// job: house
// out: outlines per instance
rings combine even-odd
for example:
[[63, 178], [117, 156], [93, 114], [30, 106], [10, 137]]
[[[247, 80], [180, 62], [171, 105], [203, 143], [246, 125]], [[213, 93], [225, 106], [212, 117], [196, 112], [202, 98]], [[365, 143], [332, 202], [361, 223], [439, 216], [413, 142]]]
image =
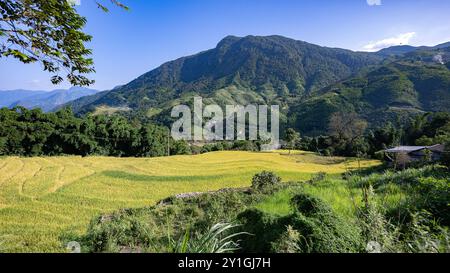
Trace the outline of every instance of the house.
[[437, 144], [430, 146], [400, 146], [385, 150], [383, 151], [387, 154], [388, 159], [397, 164], [403, 166], [405, 166], [411, 163], [421, 161], [427, 160], [436, 161], [440, 159], [446, 147], [442, 144]]

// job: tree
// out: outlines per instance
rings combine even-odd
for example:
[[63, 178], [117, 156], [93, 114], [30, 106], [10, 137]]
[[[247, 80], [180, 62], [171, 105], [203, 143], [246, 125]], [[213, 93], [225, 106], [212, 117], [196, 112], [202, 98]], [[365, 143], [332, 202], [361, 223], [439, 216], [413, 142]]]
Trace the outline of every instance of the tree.
[[268, 171], [264, 171], [262, 172], [254, 175], [252, 179], [252, 184], [251, 188], [258, 191], [271, 190], [280, 183], [281, 183], [281, 178], [274, 173]]
[[[130, 123], [126, 118], [116, 115], [109, 116], [105, 115], [88, 115], [82, 118], [76, 118], [70, 108], [64, 108], [54, 113], [45, 113], [38, 109], [29, 110], [23, 107], [19, 106], [12, 109], [0, 108], [0, 155], [14, 155], [25, 156], [48, 155], [52, 156], [69, 154], [85, 156], [92, 155], [119, 156], [143, 156], [147, 157], [162, 156], [167, 154], [167, 141], [170, 136], [168, 128], [150, 124]], [[189, 153], [189, 147], [186, 143], [175, 142], [173, 153], [179, 154]]]
[[286, 130], [286, 138], [287, 146], [289, 150], [289, 154], [291, 154], [291, 150], [295, 148], [296, 143], [300, 140], [300, 134], [293, 129], [291, 128], [290, 128]]
[[341, 146], [347, 147], [347, 153], [357, 154], [356, 155], [358, 159], [358, 165], [360, 164], [359, 159], [364, 153], [363, 150], [367, 151], [368, 149], [364, 139], [362, 137], [367, 127], [367, 122], [359, 117], [355, 112], [336, 112], [331, 116], [329, 124], [329, 130], [331, 135], [337, 138]]
[[369, 153], [373, 156], [381, 151], [386, 149], [390, 147], [399, 145], [403, 134], [403, 130], [396, 127], [390, 122], [388, 122], [382, 126], [370, 131], [367, 137], [367, 140], [370, 146]]
[[329, 128], [330, 134], [339, 138], [339, 139], [352, 141], [358, 137], [363, 135], [367, 127], [367, 122], [359, 117], [355, 112], [336, 112], [331, 116], [329, 124]]
[[[0, 57], [13, 57], [24, 63], [39, 62], [45, 71], [53, 74], [51, 80], [54, 85], [63, 81], [61, 74], [63, 68], [67, 80], [73, 85], [87, 86], [95, 82], [83, 75], [95, 72], [92, 59], [88, 57], [93, 52], [83, 44], [90, 41], [92, 37], [82, 31], [86, 23], [86, 19], [78, 14], [73, 5], [73, 1], [53, 0], [1, 0], [0, 5]], [[110, 0], [114, 4], [125, 9], [128, 8], [116, 0]], [[109, 10], [102, 4], [97, 2], [98, 7], [105, 11]]]

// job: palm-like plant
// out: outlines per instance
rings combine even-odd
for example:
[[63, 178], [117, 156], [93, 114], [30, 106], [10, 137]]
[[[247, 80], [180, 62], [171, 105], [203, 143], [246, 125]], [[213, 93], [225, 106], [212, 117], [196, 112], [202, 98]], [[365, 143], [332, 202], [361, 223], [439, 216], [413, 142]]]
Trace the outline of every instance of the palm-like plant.
[[249, 233], [243, 232], [228, 232], [232, 229], [237, 227], [239, 225], [228, 223], [219, 223], [214, 225], [205, 233], [197, 237], [191, 237], [190, 231], [189, 227], [183, 237], [177, 242], [172, 241], [172, 246], [171, 248], [174, 253], [229, 253], [235, 251], [239, 249], [238, 241], [235, 241], [234, 238], [241, 235], [249, 235]]

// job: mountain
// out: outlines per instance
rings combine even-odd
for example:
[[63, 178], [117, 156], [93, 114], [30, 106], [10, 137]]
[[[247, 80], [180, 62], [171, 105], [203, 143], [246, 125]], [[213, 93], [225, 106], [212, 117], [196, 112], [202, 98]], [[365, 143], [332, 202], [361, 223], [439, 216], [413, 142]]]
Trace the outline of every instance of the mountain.
[[394, 46], [382, 49], [379, 51], [375, 53], [380, 56], [385, 57], [400, 55], [415, 51], [415, 50], [419, 49], [417, 47], [406, 45], [402, 45], [398, 46]]
[[350, 76], [364, 67], [377, 64], [381, 61], [380, 57], [372, 54], [334, 48], [323, 47], [279, 36], [269, 36], [265, 37], [249, 36], [243, 38], [228, 36], [218, 43], [216, 48], [191, 56], [181, 58], [167, 63], [143, 75], [129, 83], [104, 94], [98, 95], [94, 98], [81, 99], [72, 104], [76, 112], [93, 111], [101, 106], [114, 107], [125, 107], [141, 111], [152, 111], [164, 104], [182, 98], [191, 97], [194, 93], [214, 99], [218, 94], [220, 100], [227, 98], [231, 100], [250, 101], [256, 99], [260, 101], [271, 101], [290, 96], [300, 97], [316, 91], [340, 80]]
[[434, 46], [430, 47], [424, 46], [416, 47], [408, 45], [406, 45], [394, 46], [382, 49], [375, 53], [377, 55], [384, 57], [403, 55], [409, 53], [416, 51], [423, 50], [429, 50], [444, 49], [450, 47], [450, 42], [446, 42], [448, 43], [444, 43]]
[[327, 128], [329, 118], [332, 113], [343, 109], [355, 111], [367, 120], [372, 127], [382, 124], [387, 121], [403, 120], [414, 114], [426, 112], [450, 111], [450, 47], [437, 50], [419, 50], [411, 52], [392, 62], [386, 63], [356, 76], [332, 85], [320, 91], [317, 96], [311, 97], [294, 106], [290, 110], [291, 125], [308, 134], [314, 134], [322, 132]]
[[401, 119], [425, 111], [450, 111], [449, 50], [448, 43], [432, 47], [396, 47], [373, 53], [355, 52], [343, 49], [323, 47], [279, 36], [249, 36], [241, 38], [233, 36], [228, 36], [218, 43], [215, 48], [197, 54], [168, 62], [128, 83], [112, 90], [81, 98], [69, 103], [76, 113], [82, 114], [87, 112], [106, 113], [120, 112], [127, 115], [149, 118], [167, 125], [171, 125], [170, 111], [173, 106], [180, 103], [191, 105], [193, 96], [202, 96], [207, 104], [213, 103], [221, 105], [234, 104], [277, 104], [281, 106], [281, 119], [283, 124], [299, 129], [305, 134], [314, 134], [323, 133], [327, 128], [329, 117], [333, 112], [353, 110], [361, 114], [373, 126], [389, 120]]
[[82, 97], [89, 96], [98, 93], [99, 91], [91, 89], [80, 87], [73, 87], [67, 90], [63, 89], [55, 90], [46, 92], [46, 91], [15, 90], [13, 91], [0, 91], [0, 107], [7, 107], [22, 106], [30, 109], [35, 108], [41, 108], [45, 111], [50, 111], [54, 109], [59, 106], [71, 101], [78, 99]]
[[46, 91], [34, 91], [19, 89], [16, 90], [0, 91], [0, 108], [3, 107], [8, 107], [12, 104], [18, 100], [37, 95], [41, 95], [47, 93]]

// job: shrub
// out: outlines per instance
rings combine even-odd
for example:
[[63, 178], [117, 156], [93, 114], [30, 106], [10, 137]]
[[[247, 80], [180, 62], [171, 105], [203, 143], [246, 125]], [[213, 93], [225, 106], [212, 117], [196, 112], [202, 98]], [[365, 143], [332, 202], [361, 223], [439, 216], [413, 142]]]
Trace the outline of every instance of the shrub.
[[314, 174], [310, 180], [307, 182], [310, 184], [315, 184], [322, 181], [326, 179], [327, 174], [324, 172], [319, 172], [315, 174]]
[[184, 238], [186, 227], [190, 227], [193, 237], [188, 233], [193, 245], [196, 239], [200, 240], [200, 236], [208, 233], [216, 223], [228, 223], [234, 221], [237, 215], [247, 207], [260, 199], [263, 195], [259, 193], [249, 194], [247, 192], [230, 189], [214, 193], [203, 194], [182, 199], [173, 197], [165, 199], [158, 205], [139, 209], [122, 210], [110, 215], [99, 217], [92, 221], [85, 236], [75, 240], [82, 242], [82, 246], [86, 246], [85, 252], [117, 252], [124, 248], [135, 250], [138, 246], [140, 251], [151, 252], [167, 252], [174, 251], [174, 245], [171, 238]]
[[377, 194], [383, 194], [387, 195], [391, 194], [391, 189], [395, 186], [405, 196], [405, 200], [390, 211], [386, 214], [397, 217], [399, 221], [410, 220], [410, 212], [417, 212], [423, 210], [429, 211], [431, 213], [445, 225], [450, 225], [450, 208], [448, 205], [450, 201], [450, 191], [449, 172], [443, 167], [435, 165], [429, 165], [422, 168], [411, 168], [401, 171], [394, 172], [389, 170], [383, 174], [373, 174], [360, 179], [354, 179], [354, 182], [362, 188], [367, 188], [371, 185]]
[[273, 172], [264, 171], [260, 173], [255, 175], [252, 179], [252, 189], [256, 190], [257, 191], [264, 191], [273, 189], [276, 186], [281, 182], [281, 178], [274, 174]]
[[334, 213], [330, 206], [320, 199], [311, 196], [307, 194], [298, 194], [292, 198], [291, 203], [296, 211], [292, 216], [292, 224], [293, 228], [299, 231], [303, 238], [300, 245], [301, 252], [322, 253], [349, 253], [358, 252], [361, 250], [363, 243], [359, 228], [348, 219], [343, 218]]
[[183, 140], [178, 140], [180, 141], [175, 141], [171, 144], [170, 149], [170, 155], [187, 155], [192, 154], [191, 148], [187, 142]]
[[299, 246], [301, 242], [302, 237], [300, 233], [292, 227], [293, 226], [288, 225], [285, 232], [281, 235], [280, 239], [272, 243], [272, 249], [277, 253], [297, 253], [301, 251], [300, 247]]
[[[245, 252], [259, 252], [257, 253], [272, 252], [294, 251], [302, 253], [338, 253], [357, 252], [361, 250], [363, 243], [358, 227], [350, 222], [337, 216], [328, 205], [318, 198], [312, 197], [306, 194], [298, 194], [292, 198], [291, 204], [294, 208], [294, 212], [287, 216], [282, 216], [272, 215], [255, 209], [251, 209], [242, 213], [237, 217], [242, 224], [242, 229], [255, 235], [242, 242], [242, 247]], [[287, 231], [288, 226], [292, 227]]]
[[432, 213], [433, 217], [438, 219], [445, 225], [450, 226], [450, 179], [440, 179], [432, 177], [428, 177], [426, 178], [420, 178], [418, 186], [414, 189], [414, 193], [411, 197], [410, 203], [414, 211], [418, 211], [425, 210]]
[[129, 246], [133, 247], [140, 246], [148, 246], [150, 243], [153, 236], [150, 227], [148, 223], [143, 215], [134, 213], [131, 209], [128, 211], [122, 211], [109, 216], [102, 216], [93, 220], [89, 226], [88, 231], [84, 239], [89, 252], [115, 252], [119, 251], [121, 246]]
[[237, 216], [237, 220], [241, 223], [241, 230], [253, 235], [242, 238], [241, 247], [241, 251], [245, 253], [263, 253], [276, 252], [273, 248], [272, 243], [280, 239], [280, 238], [285, 231], [287, 226], [290, 225], [290, 216], [280, 217], [253, 208], [244, 211]]
[[375, 199], [375, 194], [372, 186], [370, 186], [363, 190], [363, 204], [358, 210], [357, 214], [362, 231], [362, 235], [365, 242], [368, 246], [375, 243], [381, 248], [376, 251], [383, 252], [401, 252], [400, 245], [398, 241], [399, 234], [399, 230], [390, 223], [385, 217]]
[[450, 232], [446, 229], [441, 227], [432, 219], [432, 215], [424, 210], [420, 212], [411, 215], [412, 219], [406, 230], [408, 231], [405, 235], [406, 249], [407, 252], [418, 253], [450, 253]]
[[313, 217], [314, 215], [325, 214], [332, 214], [332, 210], [331, 209], [326, 203], [315, 197], [305, 194], [298, 194], [291, 198], [291, 204], [294, 209], [300, 213], [308, 217]]

